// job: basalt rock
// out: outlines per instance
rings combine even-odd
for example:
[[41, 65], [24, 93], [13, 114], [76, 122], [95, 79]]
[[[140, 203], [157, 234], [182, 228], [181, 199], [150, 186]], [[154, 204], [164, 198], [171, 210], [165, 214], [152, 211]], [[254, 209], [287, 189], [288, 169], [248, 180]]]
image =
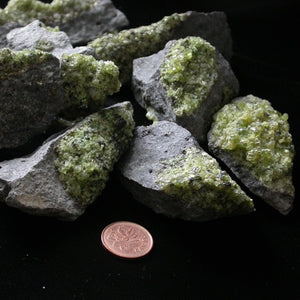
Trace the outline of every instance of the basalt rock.
[[147, 110], [146, 116], [153, 121], [167, 120], [175, 122], [187, 129], [193, 134], [200, 144], [206, 143], [206, 136], [211, 124], [213, 114], [225, 104], [238, 94], [239, 86], [238, 82], [229, 64], [217, 50], [209, 43], [199, 37], [186, 37], [188, 38], [168, 42], [165, 48], [157, 53], [147, 57], [135, 59], [133, 65], [133, 72], [132, 85], [134, 94], [136, 99], [141, 106]]
[[270, 103], [266, 100], [261, 99], [252, 95], [244, 97], [236, 98], [232, 103], [228, 104], [215, 114], [214, 118], [214, 122], [208, 135], [209, 147], [210, 151], [217, 157], [223, 161], [251, 192], [257, 195], [282, 214], [286, 215], [292, 210], [295, 190], [292, 181], [292, 172], [294, 153], [294, 147], [289, 129], [288, 118], [287, 114], [282, 114], [273, 109]]
[[78, 117], [83, 117], [102, 108], [107, 96], [119, 91], [120, 85], [118, 68], [111, 62], [98, 61], [91, 56], [76, 54], [63, 54], [61, 61], [50, 53], [38, 50], [29, 50], [15, 51], [5, 48], [0, 51], [0, 125], [0, 148], [15, 148], [24, 145], [34, 137], [46, 131], [57, 116], [62, 114], [72, 120]]
[[136, 127], [132, 144], [118, 165], [123, 183], [136, 200], [151, 208], [156, 212], [171, 217], [195, 221], [206, 221], [229, 216], [251, 213], [254, 209], [252, 201], [229, 176], [226, 172], [222, 171], [216, 160], [204, 151], [193, 137], [190, 132], [175, 123], [167, 121], [161, 121], [147, 127], [143, 126]]
[[7, 5], [0, 13], [0, 24], [15, 22], [22, 26], [26, 25], [35, 20], [39, 20], [48, 26], [54, 27], [57, 26], [63, 31], [67, 33], [73, 45], [84, 45], [98, 36], [106, 32], [113, 32], [117, 31], [123, 27], [128, 25], [128, 21], [125, 15], [120, 11], [114, 7], [113, 3], [109, 0], [54, 0], [49, 4], [34, 0], [10, 0]]
[[48, 127], [58, 113], [67, 107], [67, 103], [61, 78], [60, 63], [58, 59], [51, 54], [37, 50], [31, 51], [26, 50], [19, 52], [15, 52], [5, 48], [0, 51], [0, 88], [1, 92], [0, 97], [0, 149], [5, 148], [14, 148], [22, 145], [28, 142], [35, 136], [44, 132]]
[[55, 29], [45, 27], [40, 21], [36, 20], [24, 27], [14, 29], [9, 32], [6, 37], [7, 41], [7, 47], [13, 50], [19, 51], [24, 49], [33, 50], [35, 49], [43, 51], [49, 52], [61, 60], [62, 54], [70, 54], [77, 53], [81, 54], [90, 55], [96, 57], [96, 53], [92, 48], [84, 47], [73, 47], [68, 36], [65, 32], [59, 31]]
[[222, 12], [201, 13], [201, 12], [188, 11], [184, 13], [167, 16], [155, 23], [148, 25], [121, 31], [122, 32], [111, 34], [106, 34], [96, 39], [89, 44], [90, 47], [94, 48], [97, 54], [100, 59], [113, 61], [120, 68], [120, 79], [122, 83], [126, 83], [130, 82], [132, 73], [132, 63], [134, 59], [150, 55], [157, 52], [162, 49], [168, 41], [189, 36], [198, 36], [202, 37], [211, 43], [228, 59], [232, 56], [232, 42], [230, 30], [226, 19], [226, 15]]
[[47, 141], [35, 152], [29, 156], [0, 163], [0, 200], [11, 206], [19, 209], [30, 214], [55, 217], [64, 220], [73, 221], [85, 212], [86, 207], [94, 202], [101, 194], [112, 170], [121, 155], [128, 147], [130, 143], [134, 126], [132, 105], [128, 102], [124, 102], [104, 109], [89, 116], [69, 130]]

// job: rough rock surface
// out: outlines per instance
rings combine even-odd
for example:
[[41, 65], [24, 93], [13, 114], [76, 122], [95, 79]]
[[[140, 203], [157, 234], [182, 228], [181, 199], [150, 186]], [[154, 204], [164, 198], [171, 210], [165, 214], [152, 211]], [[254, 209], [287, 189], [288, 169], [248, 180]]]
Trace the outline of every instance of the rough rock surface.
[[13, 29], [20, 26], [16, 23], [7, 23], [3, 25], [0, 25], [0, 49], [5, 48], [8, 46], [7, 43], [6, 35]]
[[248, 96], [236, 98], [232, 102], [221, 109], [214, 117], [214, 121], [208, 135], [208, 142], [209, 149], [212, 153], [226, 164], [236, 176], [251, 192], [261, 198], [267, 203], [284, 215], [286, 215], [292, 210], [295, 193], [292, 181], [292, 169], [294, 153], [294, 148], [291, 135], [288, 131], [287, 114], [282, 115], [273, 109], [268, 101], [249, 95]]
[[13, 50], [19, 51], [26, 49], [31, 50], [36, 49], [44, 51], [49, 52], [55, 56], [60, 59], [63, 54], [68, 54], [77, 53], [81, 54], [90, 55], [96, 57], [96, 53], [92, 48], [86, 47], [73, 47], [68, 36], [65, 32], [59, 31], [52, 31], [47, 29], [43, 27], [41, 21], [36, 20], [24, 27], [14, 29], [9, 32], [6, 37], [7, 39], [7, 47]]
[[61, 30], [66, 32], [70, 38], [73, 45], [85, 45], [90, 41], [103, 34], [109, 32], [115, 32], [128, 25], [129, 23], [126, 17], [120, 10], [116, 9], [111, 0], [98, 0], [95, 4], [91, 10], [84, 12], [76, 19], [67, 23], [61, 25], [57, 24], [53, 24], [59, 26]]
[[232, 40], [230, 28], [228, 24], [226, 14], [220, 11], [216, 11], [208, 13], [205, 13], [193, 11], [187, 11], [187, 16], [182, 25], [177, 28], [172, 39], [176, 39], [183, 38], [189, 36], [199, 36], [204, 39], [208, 41], [228, 60], [232, 57]]
[[28, 157], [16, 159], [11, 161], [7, 161], [0, 163], [0, 180], [2, 183], [4, 191], [0, 191], [0, 199], [5, 202], [8, 206], [14, 207], [30, 214], [52, 216], [68, 220], [72, 220], [84, 213], [84, 207], [74, 201], [70, 195], [66, 191], [60, 181], [56, 170], [54, 164], [56, 157], [54, 150], [56, 142], [64, 136], [61, 135], [45, 144], [32, 155]]
[[[131, 148], [127, 152], [118, 165], [121, 174], [121, 178], [126, 188], [132, 193], [134, 198], [159, 213], [188, 220], [199, 221], [205, 221], [227, 216], [250, 213], [254, 209], [252, 201], [229, 176], [226, 172], [222, 171], [216, 161], [203, 150], [189, 132], [175, 123], [167, 121], [161, 121], [147, 127], [143, 126], [136, 127]], [[189, 154], [194, 159], [189, 159]]]
[[[70, 221], [74, 220], [83, 214], [88, 204], [91, 204], [101, 193], [108, 178], [109, 173], [118, 158], [128, 147], [132, 134], [133, 125], [132, 112], [132, 108], [130, 102], [124, 102], [104, 109], [100, 112], [88, 117], [74, 127], [63, 133], [47, 141], [35, 152], [29, 156], [0, 163], [0, 201], [4, 202], [8, 205], [19, 209], [30, 214], [55, 217], [64, 220]], [[73, 151], [65, 161], [66, 167], [70, 167], [73, 153], [80, 162], [76, 165], [71, 166], [73, 170], [80, 170], [73, 182], [76, 182], [81, 175], [83, 181], [78, 183], [73, 187], [76, 191], [72, 190], [68, 190], [69, 185], [62, 180], [60, 169], [56, 167], [58, 158], [61, 164], [63, 157], [57, 150], [60, 146], [63, 140], [69, 138], [73, 139], [72, 147], [68, 147]], [[77, 192], [81, 195], [85, 194], [85, 188], [95, 192], [90, 199], [83, 199], [82, 201], [73, 195]], [[93, 137], [93, 132], [97, 132], [97, 139], [92, 148], [88, 154], [85, 147], [89, 143], [89, 137]], [[105, 140], [106, 132], [102, 132], [104, 122], [112, 129], [113, 142], [111, 139]], [[76, 143], [77, 135], [81, 130], [85, 130], [86, 143]], [[93, 163], [85, 162], [85, 155], [90, 155], [92, 154]], [[68, 179], [72, 178], [72, 174], [68, 173]], [[80, 186], [83, 190], [77, 190]]]
[[30, 140], [33, 136], [43, 133], [48, 127], [59, 112], [66, 107], [67, 103], [62, 85], [60, 66], [59, 60], [51, 54], [38, 51], [28, 51], [16, 53], [8, 49], [2, 49], [0, 52], [0, 91], [0, 149], [5, 148], [14, 148], [24, 144]]
[[0, 13], [0, 23], [18, 22], [21, 27], [37, 19], [38, 19], [48, 26], [54, 27], [57, 26], [63, 31], [67, 33], [73, 45], [84, 45], [98, 36], [106, 32], [113, 32], [117, 31], [121, 28], [128, 25], [128, 21], [125, 15], [114, 6], [111, 0], [79, 1], [67, 0], [69, 1], [53, 1], [50, 5], [33, 0], [28, 1], [20, 0], [10, 0], [5, 8]]
[[[147, 118], [154, 120], [167, 120], [175, 122], [187, 129], [192, 133], [200, 144], [206, 142], [207, 138], [206, 136], [211, 124], [213, 114], [220, 108], [238, 94], [239, 84], [228, 62], [224, 59], [222, 55], [216, 52], [216, 66], [217, 78], [212, 87], [206, 99], [202, 99], [201, 104], [190, 114], [179, 116], [175, 114], [171, 99], [168, 97], [167, 92], [161, 81], [161, 74], [160, 69], [172, 47], [178, 41], [169, 41], [164, 49], [153, 55], [146, 57], [135, 59], [133, 63], [133, 69], [132, 86], [135, 97], [138, 103], [147, 110]], [[201, 73], [201, 67], [197, 72]], [[229, 91], [227, 95], [225, 91]]]
[[232, 40], [229, 26], [226, 19], [226, 15], [222, 12], [201, 13], [201, 12], [188, 11], [184, 13], [167, 16], [155, 23], [145, 26], [124, 30], [118, 33], [103, 35], [91, 42], [89, 46], [94, 48], [100, 59], [113, 61], [120, 68], [120, 79], [122, 83], [126, 83], [130, 82], [132, 73], [132, 63], [134, 59], [150, 55], [157, 52], [162, 49], [168, 41], [189, 36], [199, 36], [204, 38], [217, 48], [228, 60], [231, 56], [232, 52]]

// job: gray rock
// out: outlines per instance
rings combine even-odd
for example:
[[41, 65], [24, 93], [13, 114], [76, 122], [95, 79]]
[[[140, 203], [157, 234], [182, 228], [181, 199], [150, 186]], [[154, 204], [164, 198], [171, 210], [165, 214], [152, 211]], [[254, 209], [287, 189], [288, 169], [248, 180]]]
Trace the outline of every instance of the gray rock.
[[187, 11], [187, 16], [182, 25], [176, 29], [174, 35], [172, 39], [176, 39], [183, 38], [189, 36], [199, 36], [204, 39], [208, 41], [228, 60], [232, 57], [232, 42], [231, 31], [228, 23], [227, 18], [225, 13], [220, 11], [215, 11], [207, 13], [192, 11]]
[[26, 143], [35, 136], [44, 132], [54, 119], [57, 114], [65, 108], [67, 103], [61, 79], [60, 63], [58, 59], [49, 53], [33, 52], [29, 55], [22, 52], [14, 52], [8, 49], [2, 49], [0, 52], [0, 91], [0, 149], [5, 148], [14, 148], [22, 145]]
[[19, 26], [24, 26], [37, 19], [41, 21], [46, 25], [52, 27], [58, 26], [61, 30], [67, 33], [73, 45], [86, 45], [87, 42], [106, 32], [115, 32], [123, 27], [128, 25], [128, 21], [125, 15], [114, 6], [111, 0], [102, 0], [88, 1], [84, 0], [80, 1], [67, 1], [53, 2], [50, 4], [41, 3], [40, 1], [32, 1], [31, 6], [28, 6], [28, 1], [24, 0], [22, 1], [9, 1], [6, 7], [2, 10], [0, 10], [0, 24], [3, 24], [13, 22], [19, 23]]
[[115, 33], [103, 35], [91, 42], [89, 46], [95, 49], [99, 59], [112, 61], [120, 68], [120, 82], [125, 83], [130, 82], [132, 75], [132, 64], [134, 59], [147, 56], [157, 52], [164, 48], [168, 41], [189, 36], [199, 36], [204, 38], [217, 48], [225, 57], [229, 59], [232, 53], [232, 42], [230, 30], [226, 19], [226, 15], [222, 12], [201, 13], [201, 12], [189, 11], [181, 14], [175, 13], [147, 26], [141, 26], [136, 28], [132, 28]]
[[21, 26], [16, 23], [10, 22], [12, 23], [7, 23], [3, 25], [0, 25], [0, 49], [5, 48], [8, 46], [7, 43], [6, 35], [13, 29]]
[[74, 220], [84, 212], [84, 207], [78, 204], [66, 191], [60, 181], [56, 170], [54, 164], [56, 157], [54, 150], [57, 141], [65, 135], [63, 134], [48, 142], [43, 145], [31, 156], [7, 161], [0, 163], [0, 178], [3, 188], [0, 188], [0, 200], [4, 201], [9, 206], [17, 208], [27, 213], [36, 215], [51, 216], [66, 220]]
[[[160, 68], [171, 48], [177, 41], [169, 41], [164, 49], [153, 55], [146, 57], [135, 59], [133, 63], [133, 69], [132, 86], [135, 97], [139, 104], [148, 111], [147, 118], [154, 120], [166, 120], [175, 122], [187, 129], [192, 133], [200, 144], [205, 143], [207, 139], [206, 136], [212, 121], [212, 116], [220, 107], [229, 102], [232, 98], [238, 94], [239, 88], [239, 84], [228, 62], [224, 59], [222, 55], [217, 52], [216, 59], [218, 76], [212, 87], [210, 92], [207, 96], [207, 98], [202, 100], [201, 105], [190, 114], [179, 116], [175, 114], [171, 99], [169, 98], [160, 78], [161, 78]], [[225, 90], [230, 91], [228, 96], [226, 96]], [[199, 68], [199, 73], [202, 71]]]
[[[73, 221], [84, 213], [85, 209], [98, 198], [105, 186], [114, 165], [121, 155], [129, 146], [134, 125], [132, 115], [133, 111], [130, 102], [123, 102], [105, 109], [95, 114], [89, 116], [72, 128], [48, 140], [35, 152], [29, 156], [0, 163], [0, 201], [4, 202], [9, 206], [17, 208], [27, 213], [37, 215], [55, 217], [62, 220]], [[69, 152], [66, 154], [62, 151]]]
[[228, 104], [215, 114], [214, 121], [208, 134], [208, 146], [211, 153], [226, 164], [239, 180], [254, 194], [259, 197], [282, 214], [287, 215], [292, 209], [295, 195], [295, 191], [292, 180], [292, 171], [293, 165], [294, 149], [287, 119], [274, 109], [268, 101], [259, 98], [249, 94], [248, 96], [235, 98], [230, 104]]
[[126, 17], [120, 10], [116, 9], [111, 0], [97, 0], [94, 5], [92, 9], [84, 12], [77, 18], [71, 21], [64, 24], [52, 24], [54, 25], [58, 25], [61, 30], [66, 32], [70, 38], [72, 45], [85, 45], [90, 41], [103, 34], [109, 32], [115, 32], [128, 25], [129, 23]]
[[63, 54], [70, 54], [77, 53], [87, 55], [91, 55], [96, 57], [96, 53], [92, 48], [86, 47], [79, 47], [73, 48], [70, 39], [66, 33], [61, 31], [51, 31], [43, 27], [41, 21], [36, 20], [24, 27], [14, 29], [9, 32], [6, 37], [7, 39], [7, 47], [13, 50], [18, 51], [26, 49], [31, 50], [37, 49], [44, 51], [49, 52], [55, 56], [60, 59]]
[[226, 172], [222, 171], [217, 162], [204, 151], [189, 132], [175, 123], [167, 121], [161, 121], [147, 127], [142, 126], [136, 127], [132, 146], [120, 162], [119, 167], [123, 184], [132, 194], [134, 198], [155, 211], [170, 217], [196, 221], [205, 221], [227, 216], [250, 213], [254, 209], [252, 201], [229, 176]]

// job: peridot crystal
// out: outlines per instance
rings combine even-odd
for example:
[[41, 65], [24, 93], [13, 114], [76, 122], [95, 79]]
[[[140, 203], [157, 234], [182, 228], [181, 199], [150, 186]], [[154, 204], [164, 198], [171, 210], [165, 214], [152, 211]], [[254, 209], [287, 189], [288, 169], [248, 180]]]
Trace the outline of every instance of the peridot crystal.
[[130, 143], [134, 126], [132, 105], [128, 102], [123, 103], [123, 104], [112, 106], [88, 117], [78, 125], [70, 132], [60, 140], [56, 148], [57, 157], [55, 164], [58, 171], [60, 180], [64, 185], [67, 191], [82, 205], [87, 205], [93, 202], [100, 194], [104, 188], [110, 173], [122, 153], [126, 150]]
[[211, 44], [199, 37], [189, 37], [175, 41], [160, 68], [161, 79], [168, 96], [172, 101], [173, 110], [178, 117], [192, 114], [202, 103], [206, 99], [212, 88], [218, 76], [216, 58], [216, 49]]

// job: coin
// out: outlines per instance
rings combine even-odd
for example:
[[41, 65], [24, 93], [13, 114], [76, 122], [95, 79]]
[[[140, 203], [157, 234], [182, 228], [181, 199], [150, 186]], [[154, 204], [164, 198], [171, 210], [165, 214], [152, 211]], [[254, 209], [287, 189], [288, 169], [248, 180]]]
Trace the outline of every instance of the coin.
[[124, 221], [119, 221], [110, 224], [103, 229], [101, 236], [101, 240], [103, 245], [107, 250], [115, 255], [125, 258], [136, 258], [141, 257], [149, 253], [153, 246], [153, 240], [151, 234], [142, 226], [138, 224], [132, 222]]

